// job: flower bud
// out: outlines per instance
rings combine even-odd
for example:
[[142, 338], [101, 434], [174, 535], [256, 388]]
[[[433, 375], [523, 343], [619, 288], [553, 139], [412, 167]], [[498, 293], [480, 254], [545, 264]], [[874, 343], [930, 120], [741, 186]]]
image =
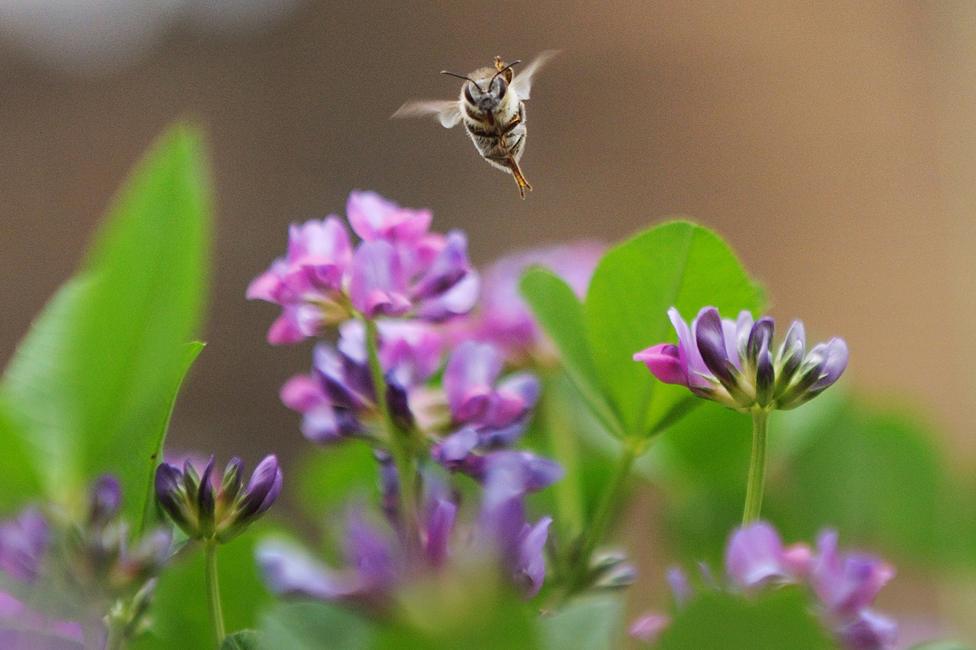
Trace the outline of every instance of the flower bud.
[[182, 472], [176, 467], [163, 463], [157, 468], [155, 484], [157, 499], [161, 507], [169, 516], [190, 538], [226, 542], [239, 534], [258, 518], [273, 504], [281, 490], [282, 477], [277, 458], [270, 454], [261, 461], [251, 476], [247, 486], [243, 488], [243, 465], [239, 458], [232, 459], [226, 466], [220, 479], [216, 477], [213, 456], [208, 462], [202, 474], [198, 477], [191, 463], [185, 463]]

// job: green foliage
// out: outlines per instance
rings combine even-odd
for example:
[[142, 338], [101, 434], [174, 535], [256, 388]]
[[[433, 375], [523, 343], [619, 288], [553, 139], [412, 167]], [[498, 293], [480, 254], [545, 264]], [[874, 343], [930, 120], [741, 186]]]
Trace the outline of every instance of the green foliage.
[[648, 436], [674, 424], [696, 403], [685, 388], [658, 383], [642, 366], [631, 359], [634, 353], [654, 343], [676, 340], [666, 310], [675, 305], [687, 319], [692, 318], [703, 305], [716, 305], [724, 314], [734, 314], [743, 309], [757, 312], [764, 304], [762, 289], [750, 279], [731, 250], [719, 237], [704, 227], [678, 221], [652, 228], [611, 249], [601, 260], [594, 273], [585, 302], [581, 304], [569, 287], [551, 272], [534, 268], [524, 275], [520, 289], [539, 322], [559, 350], [567, 373], [591, 410], [608, 432], [619, 438]]
[[553, 650], [572, 648], [576, 650], [602, 650], [620, 646], [620, 641], [625, 631], [623, 624], [624, 604], [619, 594], [604, 594], [580, 597], [555, 614], [540, 619], [544, 647]]
[[280, 603], [261, 616], [261, 634], [265, 649], [286, 648], [293, 650], [317, 650], [321, 648], [342, 648], [348, 650], [363, 650], [376, 646], [377, 632], [374, 625], [357, 615], [333, 605], [314, 602]]
[[783, 589], [765, 595], [754, 601], [727, 594], [710, 593], [695, 599], [678, 613], [661, 637], [658, 647], [662, 650], [701, 650], [705, 648], [720, 648], [726, 650], [826, 650], [835, 647], [826, 637], [820, 625], [810, 614], [807, 601], [803, 593], [794, 589]]
[[[149, 630], [133, 644], [133, 648], [148, 650], [175, 648], [186, 650], [213, 650], [213, 632], [207, 607], [204, 571], [204, 555], [200, 546], [192, 545], [159, 578], [151, 610], [152, 624]], [[261, 580], [254, 557], [257, 539], [269, 533], [270, 525], [260, 522], [230, 543], [218, 548], [218, 572], [226, 627], [228, 631], [255, 628], [258, 622], [258, 612], [272, 602], [272, 597]]]
[[337, 512], [349, 497], [363, 494], [374, 495], [378, 481], [377, 464], [368, 445], [349, 443], [314, 450], [303, 457], [295, 474], [299, 501], [305, 513], [315, 522], [322, 522], [326, 516]]
[[255, 630], [244, 630], [228, 635], [221, 645], [220, 650], [258, 650], [267, 647], [262, 641], [262, 637]]
[[179, 126], [163, 137], [138, 167], [117, 198], [81, 269], [51, 300], [17, 350], [0, 383], [0, 400], [5, 403], [10, 426], [0, 427], [4, 449], [24, 448], [48, 497], [64, 503], [84, 492], [78, 489], [99, 473], [110, 471], [119, 477], [126, 497], [124, 510], [130, 521], [139, 521], [147, 509], [148, 485], [176, 393], [183, 376], [200, 348], [185, 349], [200, 324], [206, 283], [206, 260], [210, 223], [209, 185], [196, 132]]
[[670, 306], [676, 306], [685, 318], [692, 318], [702, 306], [714, 305], [724, 314], [733, 316], [740, 310], [758, 311], [763, 305], [763, 291], [749, 277], [734, 254], [722, 239], [708, 229], [686, 222], [672, 222], [651, 229], [611, 249], [603, 258], [594, 272], [584, 305], [584, 317], [589, 345], [603, 386], [628, 432], [647, 434], [654, 431], [689, 396], [683, 388], [665, 386], [652, 377], [645, 368], [631, 359], [634, 353], [653, 344], [676, 339], [666, 312]]

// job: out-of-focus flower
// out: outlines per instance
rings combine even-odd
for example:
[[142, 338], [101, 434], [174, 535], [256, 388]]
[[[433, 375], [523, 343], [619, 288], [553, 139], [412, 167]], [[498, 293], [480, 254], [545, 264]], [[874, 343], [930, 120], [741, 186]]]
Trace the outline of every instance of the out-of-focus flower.
[[483, 271], [480, 306], [469, 317], [458, 322], [453, 332], [458, 339], [474, 339], [490, 343], [502, 350], [508, 359], [519, 362], [529, 359], [548, 364], [556, 362], [556, 353], [550, 341], [541, 331], [530, 310], [520, 295], [519, 284], [522, 274], [531, 266], [538, 265], [549, 269], [564, 279], [581, 299], [586, 292], [592, 273], [605, 249], [605, 244], [593, 241], [579, 241], [548, 247], [522, 251], [501, 257]]
[[668, 616], [651, 612], [642, 615], [632, 623], [629, 629], [629, 635], [633, 638], [647, 644], [652, 644], [656, 642], [661, 634], [671, 622]]
[[696, 394], [741, 411], [747, 411], [756, 407], [768, 410], [794, 408], [813, 398], [838, 380], [848, 365], [848, 349], [843, 339], [834, 338], [807, 351], [803, 323], [793, 321], [780, 348], [773, 350], [774, 319], [765, 316], [754, 322], [751, 314], [743, 310], [736, 321], [721, 319], [715, 307], [704, 307], [689, 326], [673, 306], [668, 313], [678, 337], [678, 345], [664, 343], [653, 346], [635, 354], [633, 359], [644, 363], [661, 382], [684, 385]]
[[0, 646], [6, 650], [80, 650], [84, 647], [85, 635], [83, 627], [79, 622], [51, 618], [32, 609], [10, 594], [0, 592]]
[[469, 312], [477, 298], [479, 282], [467, 259], [465, 235], [456, 231], [445, 236], [429, 232], [431, 216], [429, 211], [404, 208], [371, 192], [352, 192], [347, 205], [349, 224], [362, 241], [354, 247], [344, 224], [335, 216], [290, 227], [288, 252], [249, 285], [247, 298], [264, 300], [282, 306], [282, 313], [268, 331], [268, 340], [273, 344], [292, 343], [321, 334], [325, 327], [337, 324], [351, 317], [354, 309], [369, 318], [411, 315], [428, 321], [438, 321]]
[[236, 457], [226, 465], [222, 478], [214, 474], [214, 458], [210, 458], [201, 475], [188, 460], [181, 469], [162, 462], [156, 470], [155, 489], [158, 502], [174, 522], [191, 538], [226, 542], [239, 534], [271, 507], [282, 489], [282, 474], [276, 457], [270, 454], [257, 465], [246, 487], [243, 483], [243, 463]]
[[20, 582], [33, 582], [37, 577], [48, 545], [49, 535], [48, 524], [39, 510], [33, 507], [28, 507], [15, 518], [0, 523], [0, 572]]
[[[861, 553], [842, 553], [837, 550], [837, 532], [827, 530], [819, 536], [816, 551], [804, 544], [785, 546], [776, 530], [766, 522], [758, 521], [738, 529], [732, 535], [726, 548], [725, 561], [729, 590], [751, 594], [775, 585], [794, 584], [806, 586], [816, 601], [815, 609], [826, 627], [831, 630], [842, 647], [849, 650], [892, 650], [897, 642], [897, 624], [891, 619], [872, 610], [871, 606], [879, 591], [895, 575], [892, 567], [875, 556]], [[679, 568], [668, 573], [676, 605], [680, 610], [693, 596], [688, 581]], [[711, 583], [710, 577], [705, 576], [704, 582]]]
[[436, 459], [451, 470], [464, 472], [478, 478], [484, 477], [486, 460], [494, 451], [511, 446], [523, 433], [539, 396], [539, 382], [533, 374], [523, 372], [515, 373], [499, 380], [502, 369], [502, 359], [498, 351], [489, 344], [468, 341], [460, 345], [452, 354], [445, 369], [443, 385], [454, 431], [435, 447], [433, 454]]
[[[337, 442], [351, 437], [368, 435], [379, 419], [373, 382], [369, 368], [362, 324], [357, 321], [349, 321], [340, 328], [340, 338], [337, 346], [323, 343], [316, 346], [313, 356], [313, 373], [294, 376], [281, 389], [281, 399], [285, 405], [303, 415], [302, 432], [311, 441], [321, 443]], [[437, 333], [422, 323], [384, 320], [379, 323], [379, 355], [387, 383], [387, 402], [397, 423], [408, 428], [414, 422], [408, 399], [408, 391], [430, 377], [439, 368], [443, 341]]]

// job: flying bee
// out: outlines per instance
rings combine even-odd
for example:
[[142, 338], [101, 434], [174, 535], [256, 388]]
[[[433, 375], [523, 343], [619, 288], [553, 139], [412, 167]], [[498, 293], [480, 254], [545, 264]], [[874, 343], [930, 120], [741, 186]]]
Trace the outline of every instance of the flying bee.
[[446, 129], [462, 123], [480, 155], [491, 165], [514, 176], [521, 198], [532, 188], [522, 173], [519, 163], [525, 148], [526, 126], [525, 101], [529, 99], [533, 78], [542, 65], [555, 55], [556, 51], [544, 51], [516, 75], [513, 69], [521, 60], [506, 63], [496, 55], [492, 66], [481, 68], [466, 75], [445, 71], [441, 73], [464, 80], [458, 101], [408, 101], [394, 113], [393, 118], [435, 116]]

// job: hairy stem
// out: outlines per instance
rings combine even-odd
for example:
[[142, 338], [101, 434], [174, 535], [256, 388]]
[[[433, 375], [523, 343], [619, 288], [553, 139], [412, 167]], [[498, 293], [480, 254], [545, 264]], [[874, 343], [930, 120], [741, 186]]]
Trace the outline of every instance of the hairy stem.
[[205, 570], [209, 609], [211, 616], [217, 648], [221, 646], [226, 635], [224, 624], [220, 594], [217, 564], [217, 541], [210, 540], [205, 543], [206, 566]]
[[763, 409], [757, 408], [752, 411], [753, 427], [753, 433], [750, 465], [747, 482], [747, 489], [742, 521], [744, 525], [754, 521], [760, 517], [763, 498], [766, 464], [766, 449], [768, 412]]

